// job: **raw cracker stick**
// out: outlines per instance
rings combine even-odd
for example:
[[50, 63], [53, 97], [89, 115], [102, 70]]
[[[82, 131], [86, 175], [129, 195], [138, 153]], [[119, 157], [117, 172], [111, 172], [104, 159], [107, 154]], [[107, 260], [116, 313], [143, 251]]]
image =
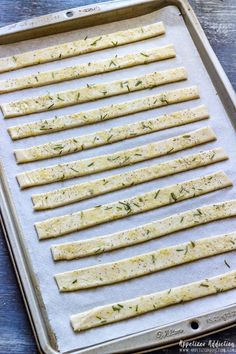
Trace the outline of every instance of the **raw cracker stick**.
[[70, 318], [74, 331], [80, 331], [99, 326], [138, 316], [146, 313], [164, 308], [168, 306], [190, 301], [236, 288], [236, 271], [233, 271], [206, 279], [172, 288], [147, 295], [142, 296], [117, 303], [97, 307], [85, 312], [73, 315]]
[[102, 286], [121, 282], [156, 272], [176, 266], [195, 261], [201, 259], [220, 254], [231, 251], [236, 250], [236, 232], [200, 239], [164, 248], [148, 253], [143, 254], [113, 262], [78, 269], [61, 273], [55, 275], [55, 279], [60, 292], [66, 292]]
[[62, 91], [55, 93], [48, 93], [40, 96], [30, 97], [21, 100], [0, 104], [1, 108], [5, 118], [15, 117], [35, 113], [47, 111], [62, 108], [73, 105], [105, 98], [109, 97], [152, 88], [170, 83], [181, 81], [187, 79], [187, 73], [184, 67], [179, 67], [175, 68], [157, 72], [153, 72], [142, 76], [109, 82], [93, 84], [86, 84], [88, 85], [77, 89]]
[[131, 54], [127, 54], [123, 56], [114, 56], [107, 59], [94, 62], [84, 63], [59, 69], [41, 72], [25, 76], [12, 78], [4, 80], [0, 80], [0, 94], [23, 89], [39, 87], [56, 83], [80, 78], [113, 71], [131, 67], [150, 63], [175, 57], [175, 51], [173, 45], [169, 45], [165, 46]]
[[[184, 88], [164, 92], [156, 95], [143, 97], [137, 99], [115, 104], [105, 106], [100, 108], [62, 116], [56, 116], [53, 118], [21, 124], [14, 126], [8, 128], [8, 132], [12, 139], [16, 140], [33, 136], [43, 135], [86, 125], [100, 122], [135, 113], [157, 108], [164, 106], [192, 100], [199, 98], [199, 92], [196, 86]], [[202, 109], [206, 109], [205, 105], [201, 105]]]
[[181, 135], [175, 136], [171, 138], [126, 150], [119, 151], [111, 154], [97, 156], [83, 160], [79, 160], [61, 164], [58, 164], [47, 167], [24, 172], [17, 175], [16, 177], [21, 189], [55, 182], [100, 172], [137, 163], [143, 161], [166, 155], [212, 141], [216, 140], [216, 136], [212, 129], [208, 127], [204, 127]]
[[175, 174], [204, 166], [228, 159], [228, 156], [222, 148], [217, 148], [202, 152], [191, 155], [187, 155], [177, 159], [130, 171], [83, 183], [39, 194], [32, 195], [32, 199], [35, 210], [41, 210], [50, 209], [66, 205], [86, 199], [132, 186], [159, 178]]
[[126, 199], [80, 211], [74, 213], [48, 219], [34, 224], [37, 231], [39, 239], [44, 239], [61, 236], [110, 221], [115, 220], [164, 206], [209, 193], [227, 187], [232, 186], [232, 182], [222, 170], [218, 172], [195, 179], [189, 180], [176, 184], [162, 188]]
[[183, 230], [230, 217], [236, 216], [236, 200], [231, 200], [229, 201], [207, 205], [196, 209], [188, 210], [184, 212], [172, 215], [163, 219], [143, 225], [139, 227], [115, 233], [86, 240], [77, 241], [54, 245], [51, 248], [54, 261], [65, 260], [69, 260], [99, 254], [117, 249], [134, 245], [174, 233]]
[[165, 32], [164, 26], [162, 22], [158, 22], [153, 24], [111, 33], [89, 38], [85, 37], [84, 39], [52, 46], [46, 48], [38, 49], [20, 54], [16, 54], [8, 57], [0, 58], [0, 73], [19, 69], [25, 67], [31, 66], [71, 57], [104, 49], [120, 46], [126, 44], [144, 40], [164, 34]]
[[23, 149], [16, 149], [14, 152], [17, 163], [23, 163], [40, 160], [61, 156], [96, 147], [109, 144], [116, 142], [159, 131], [199, 121], [209, 117], [208, 112], [205, 106], [201, 106], [190, 109], [179, 111], [149, 120], [148, 119], [100, 131], [87, 135], [72, 137], [68, 139], [61, 140], [50, 142], [45, 144]]

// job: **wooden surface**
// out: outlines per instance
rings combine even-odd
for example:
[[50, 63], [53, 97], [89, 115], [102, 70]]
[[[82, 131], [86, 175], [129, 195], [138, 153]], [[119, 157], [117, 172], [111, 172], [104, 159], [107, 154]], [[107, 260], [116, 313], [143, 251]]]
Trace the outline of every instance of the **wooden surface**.
[[[19, 289], [16, 280], [11, 263], [5, 241], [0, 229], [0, 337], [0, 354], [31, 354], [38, 353]], [[213, 48], [225, 70], [234, 88], [236, 88], [236, 0], [190, 0], [191, 3]], [[27, 19], [31, 17], [71, 8], [83, 5], [102, 1], [96, 0], [52, 0], [48, 1], [44, 0], [0, 0], [0, 27], [12, 23]], [[236, 329], [231, 329], [208, 337], [205, 339], [226, 340], [236, 343]], [[160, 351], [163, 353], [179, 353], [178, 347]]]

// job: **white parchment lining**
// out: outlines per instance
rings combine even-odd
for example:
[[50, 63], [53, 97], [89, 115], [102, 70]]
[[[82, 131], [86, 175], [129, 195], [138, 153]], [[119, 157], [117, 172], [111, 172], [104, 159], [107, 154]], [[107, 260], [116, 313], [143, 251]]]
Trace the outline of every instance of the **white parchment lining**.
[[[186, 82], [166, 85], [152, 90], [147, 90], [49, 112], [5, 120], [0, 115], [0, 152], [24, 237], [25, 243], [46, 309], [50, 324], [57, 338], [61, 352], [85, 347], [154, 327], [163, 325], [202, 313], [211, 311], [235, 302], [236, 294], [235, 290], [164, 309], [125, 321], [75, 334], [70, 326], [69, 319], [70, 315], [90, 309], [97, 306], [120, 301], [205, 278], [229, 271], [224, 260], [231, 266], [231, 270], [236, 268], [236, 258], [232, 252], [124, 282], [119, 284], [71, 293], [60, 294], [53, 278], [54, 274], [73, 269], [117, 260], [186, 241], [236, 230], [236, 218], [213, 223], [181, 232], [129, 248], [70, 262], [53, 262], [50, 250], [50, 245], [74, 240], [87, 239], [138, 226], [175, 213], [206, 204], [236, 198], [235, 188], [230, 188], [152, 211], [95, 227], [52, 240], [39, 242], [33, 225], [36, 221], [77, 211], [105, 203], [111, 202], [189, 179], [198, 177], [223, 169], [236, 184], [236, 137], [235, 132], [205, 69], [177, 7], [171, 6], [144, 16], [95, 27], [9, 45], [1, 46], [1, 56], [5, 56], [76, 39], [97, 35], [148, 24], [163, 20], [166, 28], [166, 35], [137, 43], [92, 53], [56, 62], [23, 69], [10, 73], [1, 74], [0, 79], [15, 77], [84, 62], [104, 59], [116, 54], [120, 55], [173, 43], [176, 49], [177, 58], [86, 78], [55, 84], [50, 86], [1, 95], [0, 102], [6, 102], [31, 96], [83, 86], [89, 84], [137, 76], [157, 70], [162, 70], [179, 66], [186, 66], [189, 77]], [[31, 169], [117, 151], [164, 139], [202, 127], [210, 124], [217, 135], [217, 141], [171, 155], [119, 169], [85, 177], [21, 191], [15, 179], [16, 174]], [[206, 167], [153, 181], [124, 190], [112, 193], [51, 211], [33, 212], [31, 197], [33, 193], [44, 192], [78, 183], [156, 163], [220, 146], [229, 154], [230, 160]], [[85, 134], [145, 119], [149, 119], [167, 113], [196, 106], [201, 104], [207, 104], [210, 114], [210, 120], [171, 129], [58, 158], [16, 166], [13, 154], [14, 148], [26, 148], [34, 145]], [[9, 126], [64, 114], [73, 113], [106, 105], [191, 85], [199, 85], [201, 99], [115, 119], [96, 124], [38, 137], [12, 142], [6, 130]]]

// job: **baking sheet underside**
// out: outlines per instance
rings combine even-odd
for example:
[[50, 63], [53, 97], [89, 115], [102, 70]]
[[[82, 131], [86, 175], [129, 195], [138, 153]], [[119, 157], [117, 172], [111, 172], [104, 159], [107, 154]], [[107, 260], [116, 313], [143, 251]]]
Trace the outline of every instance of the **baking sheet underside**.
[[[223, 273], [229, 270], [224, 263], [225, 258], [232, 269], [236, 269], [236, 257], [233, 258], [233, 252], [191, 263], [114, 285], [70, 293], [60, 294], [53, 278], [54, 274], [78, 268], [117, 260], [186, 241], [236, 230], [236, 218], [209, 224], [121, 250], [79, 260], [54, 263], [50, 251], [50, 245], [75, 240], [82, 240], [141, 225], [172, 214], [210, 203], [236, 198], [235, 189], [230, 188], [169, 206], [95, 227], [52, 240], [39, 242], [34, 227], [35, 222], [125, 198], [151, 190], [207, 174], [223, 169], [236, 184], [236, 137], [235, 132], [205, 69], [177, 7], [171, 6], [141, 17], [72, 32], [1, 47], [2, 56], [85, 37], [148, 24], [163, 20], [166, 28], [166, 35], [141, 42], [85, 55], [56, 62], [23, 69], [11, 73], [1, 74], [1, 79], [65, 66], [71, 64], [102, 59], [117, 54], [121, 55], [132, 52], [173, 43], [177, 52], [177, 58], [123, 70], [39, 88], [1, 95], [0, 100], [4, 102], [50, 92], [83, 86], [87, 83], [95, 83], [130, 77], [182, 65], [186, 67], [189, 77], [188, 81], [120, 96], [49, 112], [5, 120], [1, 117], [1, 156], [21, 227], [24, 235], [24, 241], [38, 284], [51, 326], [56, 336], [60, 351], [65, 351], [84, 347], [172, 322], [214, 310], [233, 303], [236, 296], [235, 290], [161, 310], [118, 323], [75, 334], [72, 330], [69, 320], [70, 315], [109, 303], [117, 302]], [[14, 176], [24, 171], [57, 163], [113, 152], [163, 139], [205, 126], [210, 125], [217, 134], [217, 141], [171, 155], [119, 169], [85, 177], [21, 191]], [[153, 181], [51, 211], [33, 212], [31, 197], [33, 193], [45, 192], [56, 188], [73, 184], [156, 163], [219, 146], [224, 147], [231, 159], [206, 167]], [[80, 135], [128, 123], [195, 106], [200, 104], [207, 104], [210, 114], [210, 120], [171, 129], [58, 158], [17, 166], [13, 154], [13, 148], [22, 148], [68, 137]], [[201, 99], [120, 118], [92, 125], [34, 138], [24, 139], [13, 143], [7, 133], [6, 128], [13, 125], [51, 117], [55, 114], [60, 115], [100, 107], [107, 104], [119, 102], [176, 88], [198, 85], [200, 89]]]

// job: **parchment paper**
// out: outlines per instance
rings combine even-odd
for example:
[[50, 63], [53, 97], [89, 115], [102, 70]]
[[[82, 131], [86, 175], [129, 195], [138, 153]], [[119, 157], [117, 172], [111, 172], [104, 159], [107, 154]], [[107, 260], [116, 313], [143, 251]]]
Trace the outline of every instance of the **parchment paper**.
[[[233, 252], [198, 261], [118, 284], [89, 290], [60, 294], [53, 277], [56, 273], [96, 264], [104, 263], [121, 259], [178, 243], [236, 230], [236, 218], [213, 223], [171, 235], [135, 246], [101, 255], [68, 262], [53, 262], [50, 250], [50, 245], [75, 240], [81, 240], [107, 234], [141, 225], [172, 214], [210, 203], [236, 198], [235, 188], [229, 188], [200, 197], [148, 212], [109, 223], [56, 239], [39, 242], [34, 226], [34, 222], [69, 213], [136, 195], [151, 190], [214, 172], [223, 169], [235, 184], [236, 154], [236, 137], [235, 132], [206, 71], [177, 8], [171, 6], [141, 17], [95, 27], [28, 41], [1, 47], [1, 55], [3, 56], [72, 40], [120, 30], [148, 24], [163, 20], [166, 28], [166, 35], [134, 44], [114, 48], [56, 62], [23, 69], [11, 73], [1, 74], [0, 79], [22, 75], [83, 62], [102, 59], [116, 54], [120, 55], [145, 49], [174, 43], [177, 53], [177, 58], [123, 70], [39, 88], [21, 91], [0, 96], [0, 101], [4, 102], [42, 94], [48, 91], [53, 92], [83, 86], [87, 83], [95, 83], [127, 78], [182, 65], [186, 67], [189, 77], [188, 81], [164, 86], [151, 90], [147, 90], [49, 112], [5, 120], [1, 113], [1, 155], [22, 230], [24, 234], [25, 246], [29, 255], [47, 313], [48, 320], [57, 338], [59, 348], [62, 352], [85, 347], [137, 332], [210, 311], [235, 302], [236, 290], [231, 291], [188, 303], [174, 306], [125, 321], [75, 334], [70, 325], [69, 316], [108, 303], [118, 302], [138, 296], [213, 276], [229, 271], [223, 260], [231, 266], [231, 270], [236, 268], [236, 259]], [[217, 135], [217, 141], [171, 155], [127, 167], [63, 182], [21, 191], [15, 179], [16, 174], [31, 169], [117, 151], [160, 140], [196, 129], [210, 124]], [[50, 211], [33, 212], [31, 194], [47, 191], [148, 165], [220, 146], [224, 147], [231, 160], [206, 167], [164, 178]], [[152, 117], [205, 103], [210, 110], [210, 120], [171, 129], [62, 157], [17, 166], [13, 154], [13, 149], [27, 147], [72, 136], [76, 136]], [[73, 113], [164, 91], [184, 87], [198, 85], [200, 89], [201, 99], [115, 119], [101, 123], [38, 137], [12, 142], [6, 130], [9, 126], [64, 114]]]

